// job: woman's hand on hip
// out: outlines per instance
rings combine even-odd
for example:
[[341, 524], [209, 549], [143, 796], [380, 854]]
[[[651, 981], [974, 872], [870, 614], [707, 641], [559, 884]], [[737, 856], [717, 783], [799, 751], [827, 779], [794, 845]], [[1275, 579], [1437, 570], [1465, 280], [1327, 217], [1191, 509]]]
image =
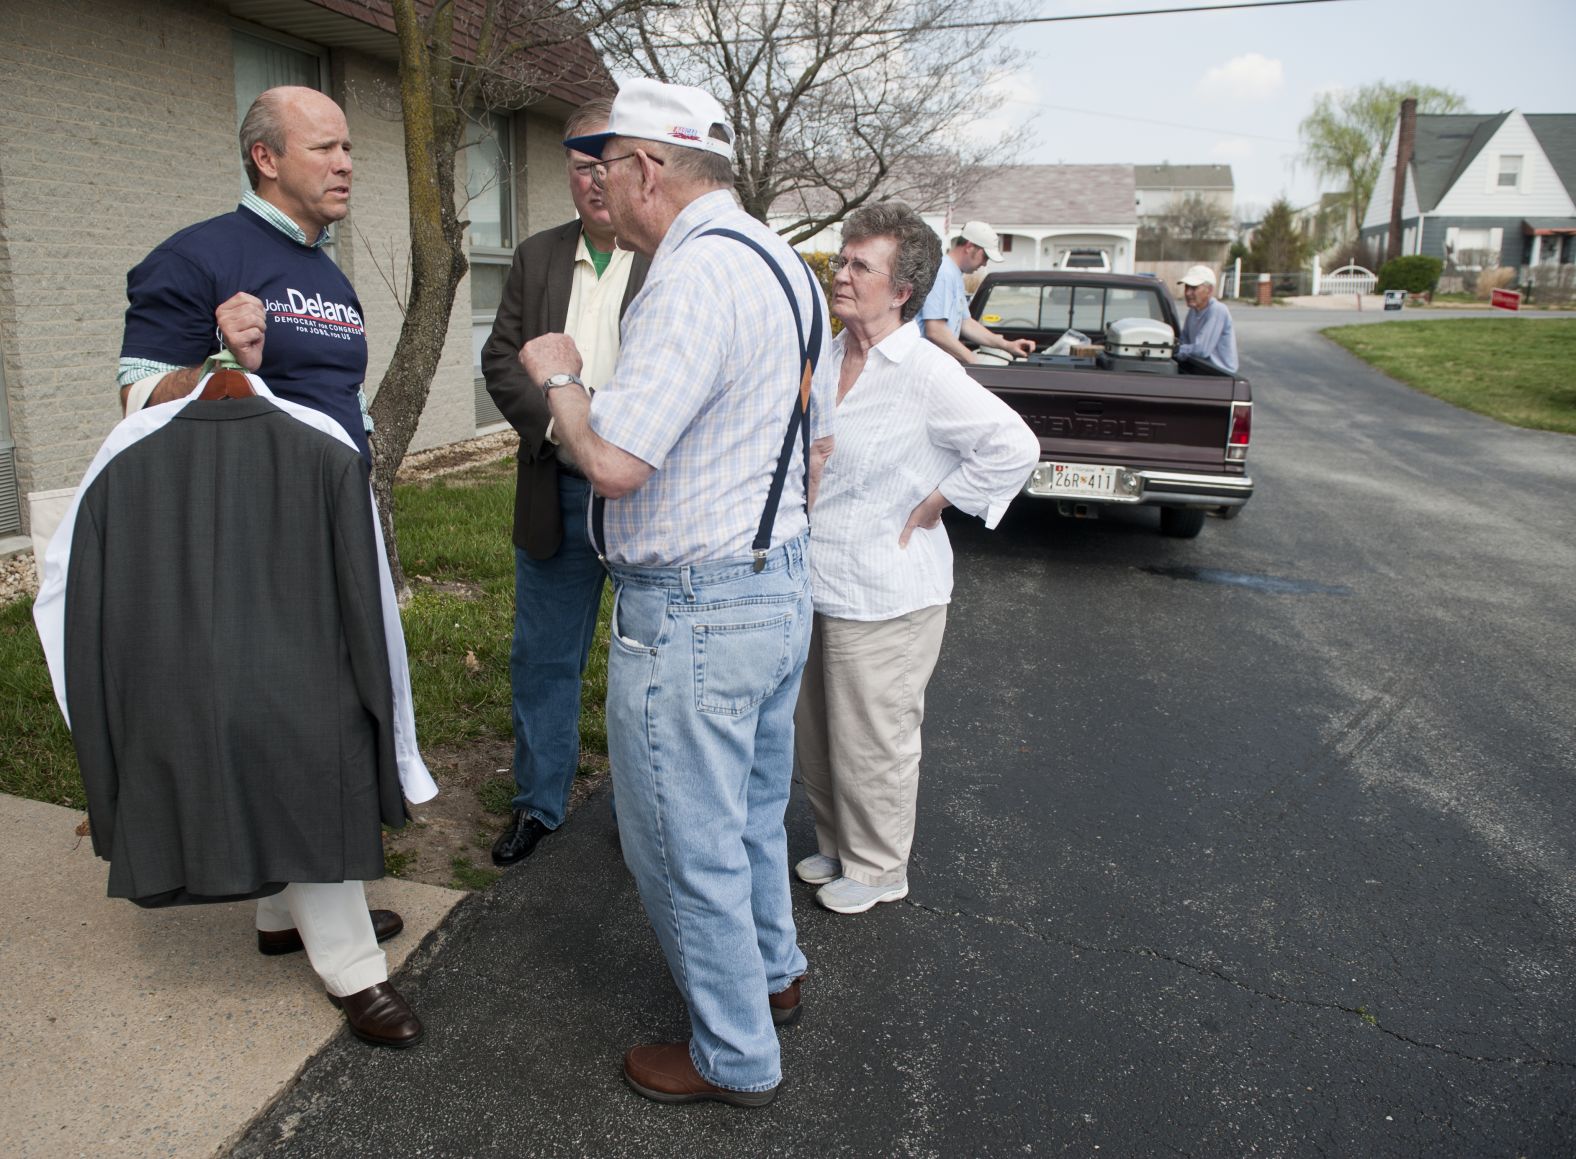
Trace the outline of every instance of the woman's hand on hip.
[[938, 489], [934, 490], [913, 509], [899, 537], [899, 548], [906, 548], [914, 528], [933, 529], [940, 524], [942, 511], [951, 504]]

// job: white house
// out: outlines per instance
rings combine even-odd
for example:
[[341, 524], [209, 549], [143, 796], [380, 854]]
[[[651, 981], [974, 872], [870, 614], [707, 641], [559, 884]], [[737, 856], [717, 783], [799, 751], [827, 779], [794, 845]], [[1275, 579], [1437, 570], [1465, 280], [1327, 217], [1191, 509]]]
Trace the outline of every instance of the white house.
[[[967, 220], [984, 220], [1000, 234], [1004, 261], [989, 268], [999, 270], [1053, 268], [1071, 250], [1099, 250], [1114, 272], [1132, 272], [1137, 231], [1132, 165], [1017, 165], [994, 168], [954, 202], [917, 204], [915, 208], [946, 243]], [[834, 225], [798, 245], [801, 252], [834, 252], [840, 245], [841, 229]], [[768, 217], [777, 229], [796, 219], [801, 200], [796, 198]]]
[[[1515, 110], [1492, 115], [1454, 114], [1417, 114], [1413, 155], [1404, 172], [1401, 253], [1435, 256], [1465, 270], [1497, 265], [1522, 268], [1576, 262], [1576, 114], [1524, 114]], [[1383, 248], [1388, 244], [1400, 128], [1399, 122], [1361, 224], [1360, 237]]]
[[1071, 250], [1097, 250], [1104, 254], [1112, 271], [1132, 273], [1138, 228], [1135, 200], [1134, 166], [1117, 164], [1085, 165], [1021, 165], [996, 168], [953, 205], [924, 207], [922, 213], [946, 240], [950, 230], [969, 220], [987, 221], [1000, 235], [1004, 261], [991, 269], [1044, 269], [1057, 267]]

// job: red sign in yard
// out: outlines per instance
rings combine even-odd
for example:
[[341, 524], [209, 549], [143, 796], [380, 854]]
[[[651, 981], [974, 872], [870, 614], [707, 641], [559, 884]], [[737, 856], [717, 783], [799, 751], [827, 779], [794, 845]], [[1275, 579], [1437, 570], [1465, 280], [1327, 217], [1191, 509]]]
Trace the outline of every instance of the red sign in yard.
[[1518, 291], [1505, 289], [1492, 289], [1491, 294], [1491, 307], [1513, 311], [1519, 311], [1522, 294]]

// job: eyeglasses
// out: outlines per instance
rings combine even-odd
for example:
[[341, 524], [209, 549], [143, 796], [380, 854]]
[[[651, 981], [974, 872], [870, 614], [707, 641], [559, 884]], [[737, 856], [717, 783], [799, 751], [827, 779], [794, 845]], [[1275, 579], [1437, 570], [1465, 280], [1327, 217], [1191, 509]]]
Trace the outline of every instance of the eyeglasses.
[[889, 272], [878, 270], [859, 258], [848, 258], [843, 255], [839, 254], [832, 257], [828, 263], [831, 272], [835, 275], [845, 267], [849, 268], [854, 276], [862, 278], [866, 276], [873, 275], [892, 277]]
[[660, 166], [664, 164], [664, 160], [640, 150], [610, 158], [605, 158], [593, 164], [591, 171], [592, 181], [600, 188], [605, 187], [608, 167], [616, 162], [639, 155], [644, 156], [655, 164]]

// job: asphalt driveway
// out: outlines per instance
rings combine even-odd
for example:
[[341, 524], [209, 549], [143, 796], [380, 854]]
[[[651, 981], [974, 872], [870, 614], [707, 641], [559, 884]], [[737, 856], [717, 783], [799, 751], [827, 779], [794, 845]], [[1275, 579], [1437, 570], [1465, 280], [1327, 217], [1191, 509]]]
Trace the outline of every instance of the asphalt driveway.
[[[615, 847], [605, 801], [593, 800], [519, 869], [459, 907], [400, 977], [430, 1032], [412, 1052], [377, 1052], [341, 1036], [239, 1144], [236, 1155], [1117, 1155], [1561, 1156], [1576, 1150], [1576, 440], [1507, 428], [1418, 394], [1371, 370], [1315, 333], [1354, 317], [1323, 311], [1239, 311], [1239, 342], [1258, 403], [1250, 465], [1260, 490], [1239, 520], [1210, 522], [1196, 541], [1161, 539], [1152, 511], [1075, 523], [1021, 502], [996, 533], [953, 519], [958, 588], [929, 701], [919, 823], [907, 901], [852, 918], [825, 913], [797, 892], [801, 939], [811, 962], [804, 1019], [782, 1033], [786, 1087], [767, 1110], [655, 1106], [623, 1088], [618, 1061], [628, 1044], [685, 1035], [684, 1015]], [[790, 852], [811, 850], [808, 810], [796, 799], [789, 816]]]

